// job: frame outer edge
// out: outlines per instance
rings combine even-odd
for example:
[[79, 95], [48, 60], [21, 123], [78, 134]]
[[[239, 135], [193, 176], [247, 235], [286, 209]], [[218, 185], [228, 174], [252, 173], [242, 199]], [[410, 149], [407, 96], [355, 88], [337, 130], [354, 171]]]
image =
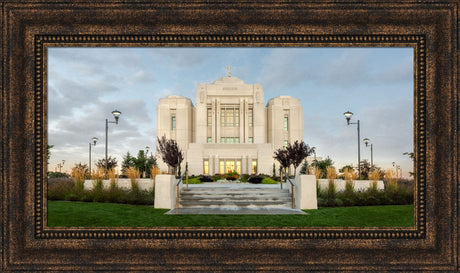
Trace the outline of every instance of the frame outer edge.
[[[456, 6], [452, 5], [454, 15], [452, 21], [454, 25], [453, 30], [453, 39], [451, 42], [454, 52], [452, 57], [454, 58], [452, 82], [452, 97], [458, 103], [452, 102], [452, 119], [451, 123], [453, 132], [450, 138], [455, 145], [451, 161], [454, 167], [460, 167], [458, 164], [458, 154], [460, 142], [458, 135], [458, 130], [460, 127], [460, 121], [458, 118], [458, 112], [460, 109], [458, 102], [458, 89], [459, 85], [457, 72], [458, 60], [458, 10], [458, 2]], [[7, 101], [8, 95], [5, 89], [6, 74], [7, 67], [5, 64], [5, 58], [4, 53], [7, 54], [6, 47], [7, 41], [5, 27], [2, 23], [7, 22], [5, 19], [4, 2], [1, 2], [2, 12], [2, 16], [0, 19], [0, 24], [2, 27], [2, 38], [6, 38], [2, 42], [2, 47], [0, 50], [2, 53], [2, 67], [3, 65], [2, 77], [0, 98], [2, 108], [0, 109], [2, 124], [0, 124], [1, 134], [1, 141], [0, 150], [5, 159], [9, 148], [4, 140], [8, 139], [6, 130], [8, 130], [7, 122], [8, 120], [8, 106]], [[451, 202], [454, 210], [452, 213], [452, 221], [453, 225], [457, 224], [457, 227], [452, 227], [453, 239], [452, 246], [455, 254], [454, 259], [454, 263], [459, 269], [459, 254], [460, 242], [458, 239], [459, 228], [458, 226], [459, 222], [458, 211], [459, 202], [458, 190], [460, 186], [458, 178], [458, 168], [453, 170], [452, 175], [453, 181], [456, 185], [452, 185], [457, 191], [456, 195], [452, 195], [453, 200]], [[7, 247], [7, 241], [5, 236], [7, 227], [4, 220], [6, 220], [6, 201], [2, 199], [1, 206], [1, 213], [0, 217], [2, 220], [1, 230], [2, 234], [2, 248], [1, 252], [2, 256], [2, 271], [7, 271], [6, 260], [5, 247]], [[6, 189], [6, 178], [8, 177], [5, 173], [8, 169], [8, 162], [5, 160], [0, 164], [1, 178], [1, 184], [2, 190]], [[455, 84], [457, 87], [457, 92], [455, 92]], [[20, 2], [18, 1], [7, 1], [10, 2]], [[5, 191], [2, 195], [6, 196]], [[453, 1], [448, 2], [453, 4]], [[457, 244], [457, 249], [454, 248]], [[80, 4], [82, 1], [78, 1]], [[105, 3], [108, 1], [102, 1]]]
[[459, 133], [460, 127], [460, 104], [459, 100], [460, 94], [460, 78], [458, 74], [459, 73], [460, 55], [459, 51], [460, 49], [460, 20], [459, 16], [460, 12], [460, 1], [457, 0], [453, 9], [454, 17], [453, 21], [454, 29], [452, 35], [453, 39], [452, 43], [454, 56], [452, 71], [453, 77], [452, 81], [453, 99], [457, 102], [452, 111], [453, 119], [452, 125], [454, 132], [453, 131], [454, 139], [453, 138], [454, 145], [454, 149], [452, 162], [454, 169], [453, 177], [456, 184], [455, 190], [457, 191], [455, 196], [457, 197], [456, 204], [453, 204], [454, 209], [456, 209], [454, 217], [458, 217], [454, 223], [458, 226], [453, 228], [455, 239], [457, 243], [456, 249], [454, 249], [455, 257], [454, 256], [457, 271], [460, 271], [460, 176], [460, 163], [459, 159], [460, 143], [460, 137]]
[[[1, 134], [0, 137], [0, 153], [4, 159], [4, 145], [6, 139], [5, 128], [6, 121], [5, 117], [7, 113], [5, 110], [6, 108], [6, 104], [4, 92], [5, 92], [4, 88], [5, 68], [4, 43], [4, 39], [5, 35], [3, 22], [4, 14], [4, 4], [5, 3], [1, 2], [0, 9], [1, 10], [0, 21], [1, 32], [0, 43], [1, 45], [0, 50], [2, 69], [0, 85], [0, 112], [1, 116], [0, 129]], [[0, 204], [0, 217], [1, 223], [0, 227], [1, 247], [0, 253], [1, 257], [0, 271], [6, 271], [5, 260], [5, 246], [4, 242], [6, 237], [5, 234], [5, 215], [6, 201], [3, 197]], [[3, 168], [7, 161], [3, 160], [0, 166], [0, 195], [4, 193], [6, 183], [5, 172], [6, 168]]]

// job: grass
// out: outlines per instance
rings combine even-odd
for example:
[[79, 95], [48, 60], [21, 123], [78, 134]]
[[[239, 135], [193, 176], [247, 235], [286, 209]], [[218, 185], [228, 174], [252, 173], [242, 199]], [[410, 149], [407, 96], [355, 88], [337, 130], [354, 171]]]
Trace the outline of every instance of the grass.
[[[189, 176], [188, 183], [191, 184], [200, 184], [202, 183], [199, 177], [195, 177], [191, 178]], [[186, 182], [184, 179], [183, 183], [186, 184]]]
[[166, 209], [157, 209], [147, 206], [101, 203], [69, 202], [63, 201], [48, 201], [48, 227], [167, 227], [171, 226], [179, 227], [306, 227], [413, 227], [413, 205], [385, 206], [319, 208], [318, 210], [305, 210], [309, 215], [165, 215]]

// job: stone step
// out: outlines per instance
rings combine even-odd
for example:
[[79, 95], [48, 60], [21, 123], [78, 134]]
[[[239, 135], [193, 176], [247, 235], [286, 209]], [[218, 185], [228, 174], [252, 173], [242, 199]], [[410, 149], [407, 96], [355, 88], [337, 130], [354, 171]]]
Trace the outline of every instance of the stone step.
[[256, 201], [264, 201], [262, 200], [271, 201], [276, 201], [280, 200], [283, 201], [287, 201], [291, 200], [291, 196], [268, 196], [270, 197], [262, 196], [236, 196], [238, 197], [232, 196], [183, 196], [182, 195], [181, 200], [185, 201], [206, 200], [212, 201], [213, 200], [217, 201], [222, 200], [235, 200]]
[[207, 196], [211, 195], [218, 196], [270, 196], [288, 196], [292, 195], [288, 192], [181, 192], [180, 194], [183, 196]]
[[203, 187], [195, 186], [189, 188], [189, 190], [182, 189], [179, 202], [181, 208], [261, 208], [292, 208], [292, 199], [288, 189], [257, 187]]
[[181, 191], [182, 194], [197, 193], [210, 193], [229, 194], [240, 193], [244, 194], [249, 193], [254, 193], [267, 194], [271, 193], [275, 194], [284, 193], [289, 193], [289, 190], [278, 190], [280, 189], [274, 190], [256, 190], [250, 189], [244, 190], [240, 189], [236, 190], [229, 189], [225, 190], [202, 189], [196, 190], [197, 189], [193, 189], [185, 190], [185, 189]]
[[273, 207], [283, 207], [290, 208], [292, 205], [291, 201], [261, 201], [257, 202], [251, 201], [252, 202], [244, 201], [236, 201], [189, 201], [185, 202], [181, 201], [180, 204], [182, 208], [199, 207], [208, 207], [212, 208], [219, 207]]
[[218, 187], [214, 188], [208, 187], [190, 187], [187, 191], [184, 186], [184, 188], [182, 192], [194, 191], [198, 192], [199, 191], [209, 191], [216, 192], [214, 191], [228, 192], [232, 192], [236, 191], [241, 192], [245, 192], [249, 191], [254, 192], [286, 192], [290, 191], [287, 189], [263, 188], [242, 188]]

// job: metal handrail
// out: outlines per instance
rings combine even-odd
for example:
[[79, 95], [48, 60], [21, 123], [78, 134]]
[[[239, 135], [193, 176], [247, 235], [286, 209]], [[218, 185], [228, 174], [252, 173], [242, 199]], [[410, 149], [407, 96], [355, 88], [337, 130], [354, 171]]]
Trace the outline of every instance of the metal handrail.
[[[179, 185], [183, 180], [184, 176], [186, 176], [186, 180], [188, 181], [188, 174], [187, 176], [188, 171], [186, 170], [181, 176], [176, 184], [176, 208], [179, 208]], [[188, 187], [188, 182], [187, 185]]]
[[[289, 181], [289, 182], [291, 185], [291, 189], [292, 205], [293, 210], [295, 207], [295, 197], [294, 193], [295, 185], [289, 177], [285, 172], [283, 168], [282, 171], [283, 175], [284, 173], [285, 181]], [[281, 185], [283, 182], [284, 181], [281, 181]]]

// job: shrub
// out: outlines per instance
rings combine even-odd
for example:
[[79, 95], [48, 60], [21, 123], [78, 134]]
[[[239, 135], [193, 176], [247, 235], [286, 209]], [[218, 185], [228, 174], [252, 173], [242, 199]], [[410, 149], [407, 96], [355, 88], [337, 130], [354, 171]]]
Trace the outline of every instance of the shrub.
[[216, 174], [212, 176], [212, 180], [215, 181], [221, 180], [222, 179], [222, 175], [218, 174]]
[[263, 182], [261, 181], [265, 178], [264, 177], [257, 175], [253, 175], [255, 176], [251, 176], [248, 180], [248, 182], [254, 184], [259, 184]]
[[215, 181], [211, 178], [212, 177], [207, 175], [203, 175], [199, 177], [200, 181], [203, 182], [211, 182]]
[[241, 174], [240, 181], [243, 182], [248, 182], [248, 181], [250, 177], [251, 176], [247, 174], [243, 174], [242, 176]]
[[224, 175], [224, 178], [228, 180], [233, 181], [237, 180], [239, 177], [238, 173], [236, 172], [228, 172], [228, 173]]
[[75, 186], [73, 181], [69, 178], [49, 178], [48, 181], [47, 198], [50, 200], [64, 200], [65, 196], [69, 193], [73, 191]]
[[47, 176], [49, 177], [47, 178], [68, 178], [69, 176], [68, 174], [60, 172], [48, 172]]
[[77, 194], [72, 192], [71, 192], [67, 194], [66, 194], [64, 198], [64, 200], [69, 201], [78, 201], [79, 199]]
[[263, 179], [261, 183], [264, 184], [278, 184], [278, 182], [268, 177], [267, 177], [263, 178]]

